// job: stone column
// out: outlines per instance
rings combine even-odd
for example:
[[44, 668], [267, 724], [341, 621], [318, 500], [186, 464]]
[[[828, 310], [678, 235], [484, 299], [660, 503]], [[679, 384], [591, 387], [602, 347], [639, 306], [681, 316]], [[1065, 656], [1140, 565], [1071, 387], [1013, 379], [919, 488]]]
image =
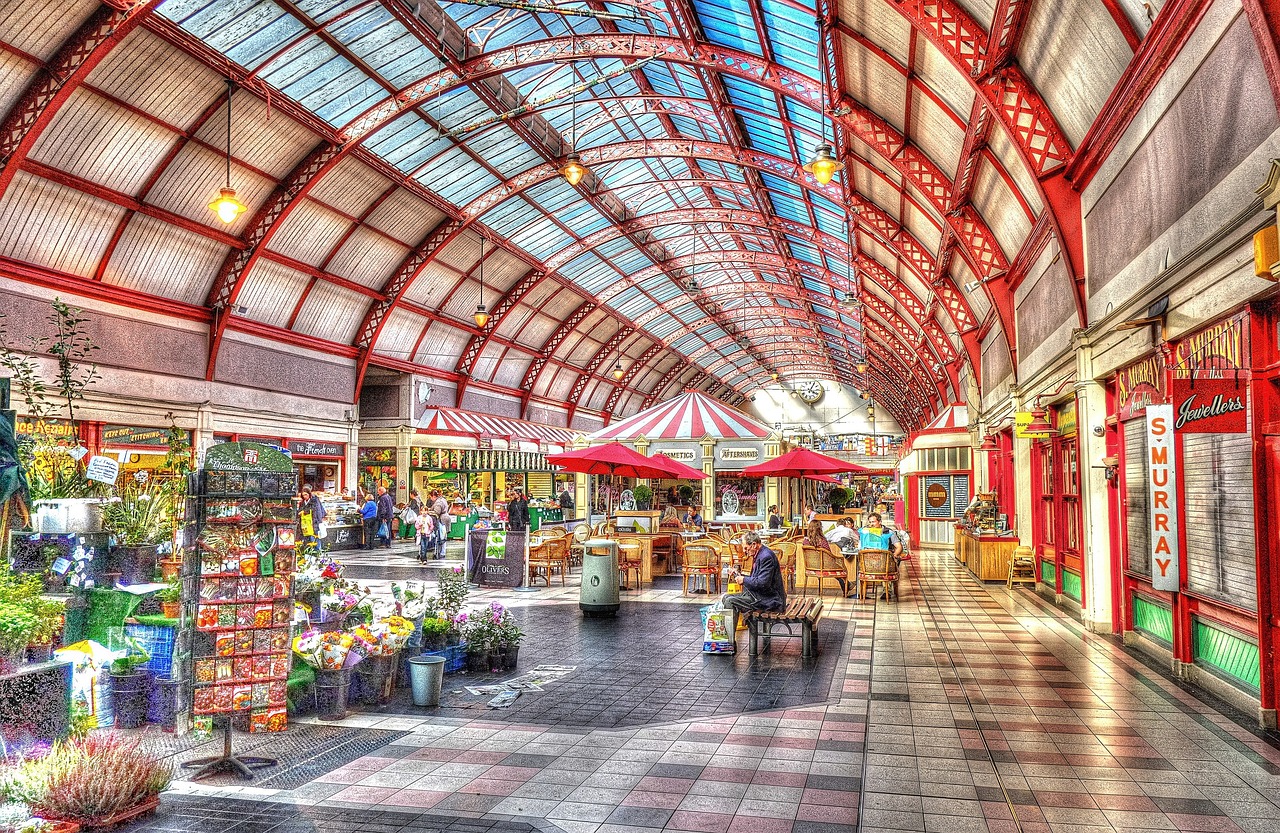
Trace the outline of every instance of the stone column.
[[714, 520], [715, 514], [715, 492], [716, 484], [714, 458], [714, 453], [716, 442], [715, 438], [707, 437], [700, 441], [703, 453], [702, 467], [704, 472], [708, 477], [702, 481], [701, 487], [702, 495], [701, 499], [702, 507], [702, 514], [704, 521]]
[[1096, 434], [1094, 428], [1104, 428], [1106, 415], [1105, 387], [1093, 380], [1093, 355], [1089, 336], [1083, 331], [1077, 331], [1073, 336], [1076, 364], [1077, 437], [1080, 472], [1080, 498], [1082, 509], [1081, 549], [1085, 589], [1085, 603], [1082, 609], [1082, 620], [1085, 626], [1098, 633], [1110, 633], [1116, 616], [1113, 607], [1113, 576], [1110, 529], [1113, 522], [1118, 522], [1111, 515], [1108, 489], [1112, 488], [1105, 476], [1103, 458], [1107, 456], [1105, 435]]

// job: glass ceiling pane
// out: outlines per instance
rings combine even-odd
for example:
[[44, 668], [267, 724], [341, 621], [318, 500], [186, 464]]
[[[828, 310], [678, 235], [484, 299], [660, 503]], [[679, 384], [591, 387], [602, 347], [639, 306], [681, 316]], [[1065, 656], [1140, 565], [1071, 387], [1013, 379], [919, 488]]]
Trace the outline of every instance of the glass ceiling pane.
[[720, 0], [694, 0], [693, 5], [706, 35], [711, 42], [756, 54], [761, 54], [760, 41], [749, 8], [744, 4], [725, 4]]

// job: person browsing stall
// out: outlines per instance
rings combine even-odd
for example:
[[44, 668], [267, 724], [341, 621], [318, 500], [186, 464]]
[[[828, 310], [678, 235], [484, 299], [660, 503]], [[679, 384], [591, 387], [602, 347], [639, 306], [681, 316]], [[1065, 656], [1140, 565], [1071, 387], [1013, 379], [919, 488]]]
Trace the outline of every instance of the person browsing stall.
[[310, 513], [312, 534], [303, 538], [320, 549], [323, 545], [323, 537], [321, 533], [321, 524], [325, 521], [327, 514], [318, 496], [314, 494], [312, 484], [305, 484], [301, 491], [301, 504], [299, 510], [300, 517], [303, 513]]
[[[383, 538], [383, 546], [391, 549], [394, 536], [394, 528], [396, 511], [394, 499], [385, 486], [379, 485], [377, 489], [377, 512], [376, 517], [378, 524], [378, 537]], [[386, 536], [381, 535], [385, 524]]]
[[363, 528], [363, 549], [367, 550], [372, 549], [377, 530], [377, 504], [372, 494], [365, 494], [363, 503], [360, 509]]
[[515, 488], [513, 498], [507, 503], [507, 531], [523, 531], [529, 528], [530, 522], [529, 505], [522, 488]]

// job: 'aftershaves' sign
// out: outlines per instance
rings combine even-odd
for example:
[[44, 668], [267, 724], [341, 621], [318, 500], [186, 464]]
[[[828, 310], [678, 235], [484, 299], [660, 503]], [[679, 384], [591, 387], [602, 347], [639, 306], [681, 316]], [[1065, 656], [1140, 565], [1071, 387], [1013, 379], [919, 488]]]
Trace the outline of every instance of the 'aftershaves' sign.
[[1179, 588], [1178, 516], [1175, 463], [1173, 451], [1174, 419], [1174, 406], [1149, 404], [1145, 408], [1148, 457], [1148, 481], [1150, 504], [1150, 530], [1152, 587], [1157, 590], [1177, 592]]
[[1233, 373], [1229, 373], [1225, 378], [1203, 378], [1187, 379], [1175, 378], [1173, 385], [1173, 403], [1175, 410], [1174, 428], [1179, 432], [1190, 433], [1243, 433], [1248, 431], [1248, 381]]

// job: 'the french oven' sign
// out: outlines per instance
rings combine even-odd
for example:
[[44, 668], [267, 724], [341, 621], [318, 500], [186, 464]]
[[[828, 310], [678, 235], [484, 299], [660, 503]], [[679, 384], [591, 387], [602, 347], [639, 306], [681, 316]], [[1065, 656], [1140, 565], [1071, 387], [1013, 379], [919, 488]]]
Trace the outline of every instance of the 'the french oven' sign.
[[1173, 405], [1175, 412], [1174, 428], [1181, 433], [1245, 433], [1248, 429], [1248, 381], [1237, 374], [1229, 372], [1225, 378], [1195, 378], [1189, 379], [1175, 378], [1173, 384]]

